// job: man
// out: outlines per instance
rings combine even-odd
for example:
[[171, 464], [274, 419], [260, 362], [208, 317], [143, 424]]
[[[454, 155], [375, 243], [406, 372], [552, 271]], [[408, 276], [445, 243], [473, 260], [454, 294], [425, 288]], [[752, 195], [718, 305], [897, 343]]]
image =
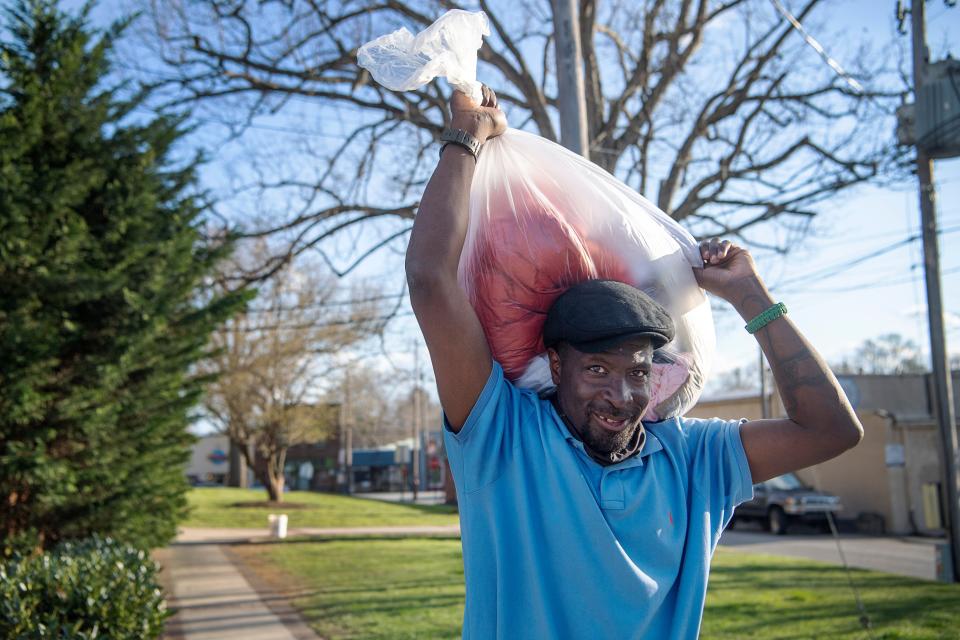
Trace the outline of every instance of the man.
[[511, 386], [493, 360], [478, 319], [457, 283], [457, 268], [467, 229], [468, 197], [479, 145], [506, 130], [506, 122], [493, 92], [484, 86], [482, 105], [456, 92], [451, 101], [453, 134], [425, 191], [410, 239], [406, 265], [412, 304], [430, 352], [445, 418], [445, 442], [459, 497], [466, 584], [464, 638], [602, 638], [697, 638], [702, 615], [710, 558], [735, 506], [752, 495], [752, 484], [832, 458], [859, 442], [863, 430], [833, 375], [767, 291], [748, 252], [724, 240], [702, 243], [703, 268], [695, 271], [700, 286], [733, 305], [756, 336], [771, 365], [788, 418], [734, 422], [681, 419], [641, 423], [649, 401], [649, 377], [653, 350], [671, 340], [674, 325], [662, 308], [638, 290], [612, 281], [580, 284], [561, 296], [550, 309], [543, 332], [557, 393], [549, 400]]

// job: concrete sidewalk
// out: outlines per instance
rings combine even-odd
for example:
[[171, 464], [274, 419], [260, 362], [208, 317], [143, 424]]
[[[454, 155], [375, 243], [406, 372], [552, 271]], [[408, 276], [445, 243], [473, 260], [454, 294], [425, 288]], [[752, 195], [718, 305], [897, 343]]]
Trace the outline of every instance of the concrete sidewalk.
[[[366, 536], [387, 537], [433, 536], [442, 537], [457, 537], [461, 534], [459, 524], [451, 525], [371, 527], [330, 528], [300, 527], [287, 529], [287, 537], [362, 537]], [[263, 542], [271, 540], [267, 527], [259, 528], [188, 528], [180, 527], [175, 543], [182, 545], [197, 544], [228, 544], [242, 542]]]
[[161, 581], [167, 594], [167, 605], [175, 613], [166, 623], [164, 638], [170, 640], [318, 640], [318, 636], [305, 624], [283, 595], [273, 592], [263, 584], [251, 585], [241, 568], [229, 558], [229, 551], [215, 544], [195, 544], [185, 545], [176, 543], [153, 554], [163, 567]]
[[[199, 528], [180, 528], [175, 542], [166, 548], [155, 551], [153, 556], [162, 566], [160, 580], [167, 595], [167, 605], [175, 614], [167, 621], [164, 638], [170, 640], [318, 640], [318, 636], [307, 626], [297, 611], [290, 606], [287, 595], [275, 591], [235, 559], [229, 548], [230, 544], [261, 543], [272, 541], [265, 527], [254, 529]], [[363, 536], [396, 537], [420, 536], [459, 537], [459, 525], [437, 526], [326, 528], [296, 528], [288, 531], [288, 536], [329, 537], [356, 537]]]

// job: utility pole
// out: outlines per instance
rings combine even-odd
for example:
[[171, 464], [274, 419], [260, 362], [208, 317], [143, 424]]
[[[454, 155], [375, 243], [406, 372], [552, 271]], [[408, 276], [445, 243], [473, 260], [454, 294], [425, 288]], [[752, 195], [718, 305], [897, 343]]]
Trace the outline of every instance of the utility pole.
[[353, 424], [351, 400], [351, 387], [349, 369], [345, 373], [344, 407], [345, 415], [346, 442], [345, 444], [345, 460], [347, 479], [346, 488], [349, 495], [354, 494], [354, 475], [352, 467], [353, 460], [352, 456], [353, 452]]
[[[917, 144], [917, 165], [928, 314], [935, 395], [935, 404], [942, 441], [946, 491], [946, 526], [951, 552], [954, 581], [960, 581], [960, 497], [960, 461], [952, 392], [952, 382], [947, 353], [944, 326], [935, 204], [935, 189], [933, 183], [933, 161], [921, 146]], [[924, 0], [911, 0], [914, 95], [917, 100], [925, 77], [928, 55], [925, 37], [925, 23]]]
[[561, 142], [563, 146], [589, 160], [589, 143], [587, 127], [585, 87], [580, 36], [578, 4], [575, 0], [552, 0], [557, 82], [561, 130]]
[[414, 340], [415, 372], [415, 383], [413, 397], [413, 443], [411, 451], [412, 465], [412, 482], [413, 502], [417, 501], [420, 479], [419, 448], [421, 407], [420, 386], [420, 368], [419, 347], [418, 343]]
[[346, 381], [344, 381], [343, 397], [341, 400], [338, 413], [338, 446], [339, 450], [338, 455], [337, 490], [347, 494], [346, 455]]

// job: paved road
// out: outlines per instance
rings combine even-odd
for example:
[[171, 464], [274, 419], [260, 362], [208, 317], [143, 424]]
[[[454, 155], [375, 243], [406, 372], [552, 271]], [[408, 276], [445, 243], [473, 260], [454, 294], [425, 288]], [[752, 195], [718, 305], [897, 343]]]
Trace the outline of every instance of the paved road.
[[445, 503], [445, 493], [441, 490], [426, 490], [418, 492], [417, 500], [414, 502], [412, 492], [408, 491], [402, 492], [378, 492], [354, 493], [351, 497], [377, 500], [391, 502], [408, 503], [413, 503], [425, 505], [439, 505]]
[[[925, 538], [904, 538], [841, 534], [840, 545], [849, 566], [880, 571], [929, 580], [936, 580], [935, 545], [941, 541]], [[797, 557], [837, 564], [842, 564], [840, 552], [832, 535], [819, 533], [802, 533], [779, 536], [759, 531], [738, 529], [723, 532], [720, 544], [744, 552]]]

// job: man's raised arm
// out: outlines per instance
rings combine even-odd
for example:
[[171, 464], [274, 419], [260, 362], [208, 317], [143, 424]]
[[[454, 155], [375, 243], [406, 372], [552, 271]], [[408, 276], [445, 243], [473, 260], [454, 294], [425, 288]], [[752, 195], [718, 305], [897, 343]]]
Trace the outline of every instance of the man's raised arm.
[[[830, 459], [856, 445], [862, 437], [863, 429], [834, 375], [786, 315], [768, 322], [754, 334], [769, 362], [788, 418], [751, 421], [741, 425], [741, 438], [755, 483]], [[701, 287], [729, 302], [747, 322], [752, 320], [775, 304], [758, 274], [752, 258], [747, 251], [730, 243], [713, 240], [700, 244], [705, 268], [695, 271]]]
[[[428, 347], [437, 382], [441, 405], [452, 429], [457, 432], [463, 425], [490, 375], [492, 356], [480, 323], [465, 294], [457, 284], [457, 270], [467, 228], [470, 189], [477, 162], [469, 150], [455, 144], [447, 144], [439, 163], [424, 192], [414, 223], [406, 256], [406, 272], [412, 306]], [[463, 93], [454, 92], [450, 105], [452, 114], [451, 128], [464, 130], [482, 143], [506, 130], [506, 119], [498, 107], [495, 93], [484, 86], [482, 104], [478, 105]]]

